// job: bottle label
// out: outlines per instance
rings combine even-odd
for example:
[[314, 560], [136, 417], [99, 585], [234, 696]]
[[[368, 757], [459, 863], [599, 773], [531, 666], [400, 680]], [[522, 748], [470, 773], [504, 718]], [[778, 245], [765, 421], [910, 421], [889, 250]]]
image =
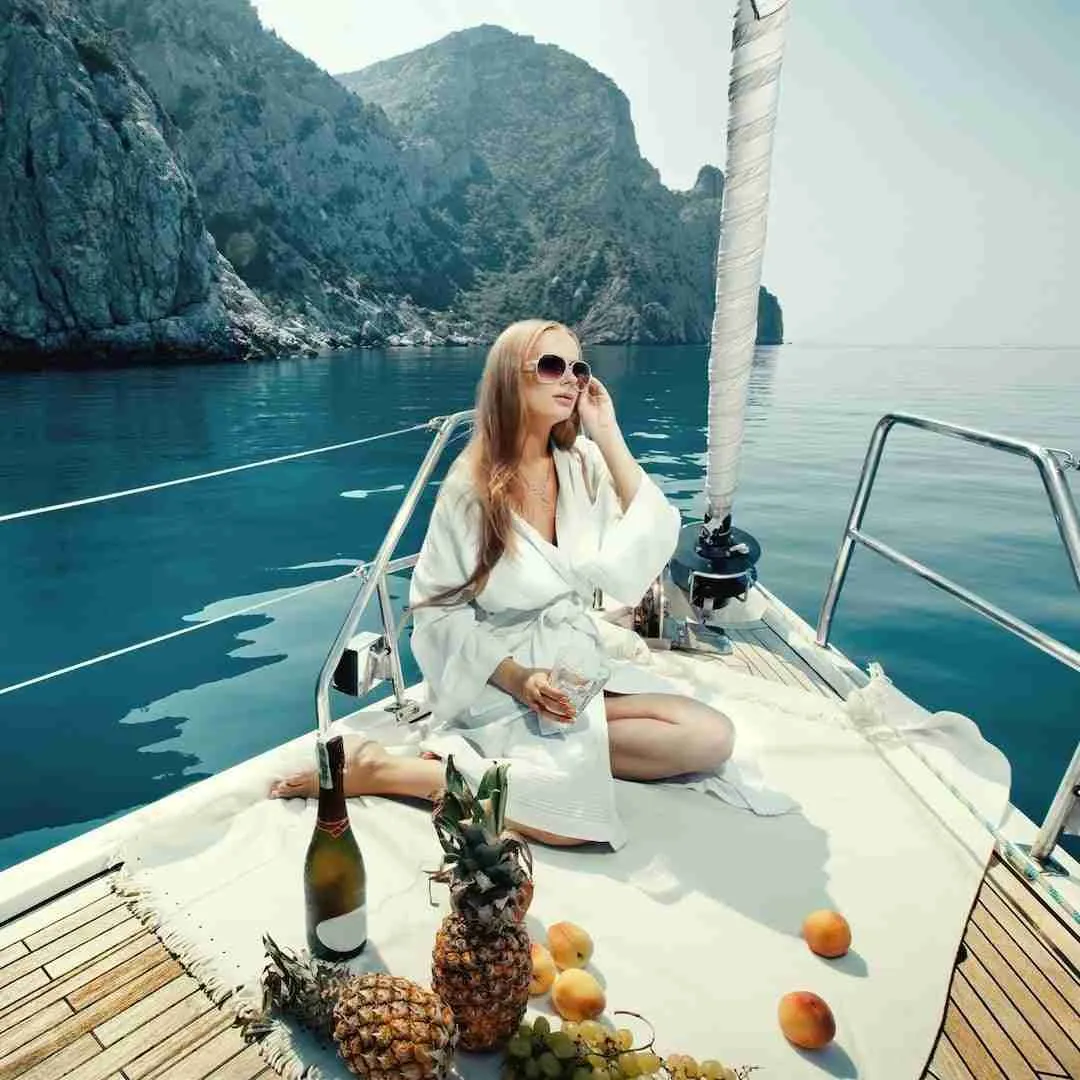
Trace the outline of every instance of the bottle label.
[[317, 820], [316, 827], [319, 831], [327, 834], [332, 838], [336, 839], [343, 835], [350, 827], [350, 822], [347, 816], [337, 821], [324, 821], [320, 819]]
[[345, 953], [355, 950], [367, 940], [366, 907], [362, 905], [352, 911], [320, 922], [315, 927], [316, 936], [323, 945], [334, 952]]
[[333, 785], [329, 761], [329, 755], [326, 743], [322, 738], [317, 738], [317, 756], [319, 779], [320, 787], [327, 790], [332, 789]]

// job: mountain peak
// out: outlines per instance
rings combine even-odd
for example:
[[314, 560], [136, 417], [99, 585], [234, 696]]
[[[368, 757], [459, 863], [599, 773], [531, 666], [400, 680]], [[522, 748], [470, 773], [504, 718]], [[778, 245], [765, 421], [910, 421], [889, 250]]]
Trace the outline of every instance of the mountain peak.
[[457, 233], [459, 250], [475, 273], [458, 297], [459, 310], [488, 334], [528, 312], [570, 323], [588, 341], [693, 341], [707, 338], [712, 318], [713, 276], [723, 179], [719, 169], [704, 166], [691, 193], [669, 191], [638, 148], [627, 97], [609, 77], [557, 46], [487, 24], [459, 31], [423, 48], [339, 78], [343, 84], [385, 112], [407, 143], [421, 149], [444, 185], [432, 202], [432, 215]]
[[679, 341], [703, 339], [708, 330], [712, 292], [711, 278], [718, 214], [684, 213], [685, 198], [664, 188], [655, 169], [640, 155], [627, 98], [612, 80], [572, 53], [496, 26], [483, 25], [454, 33], [428, 46], [339, 78], [364, 100], [381, 107], [407, 143], [423, 148], [450, 181], [434, 212], [461, 229], [461, 248], [478, 272], [459, 300], [471, 319], [491, 332], [529, 310], [573, 324], [588, 341]]
[[[536, 42], [532, 36], [518, 33], [496, 24], [485, 23], [453, 32], [440, 40], [445, 41], [454, 39], [478, 43], [505, 43], [515, 39], [525, 42]], [[433, 44], [438, 45], [439, 40]]]

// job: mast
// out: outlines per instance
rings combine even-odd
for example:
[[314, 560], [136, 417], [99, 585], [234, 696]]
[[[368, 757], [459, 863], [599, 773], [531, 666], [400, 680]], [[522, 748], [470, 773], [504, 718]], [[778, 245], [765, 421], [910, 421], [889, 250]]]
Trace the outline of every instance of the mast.
[[771, 162], [788, 7], [788, 0], [737, 0], [733, 34], [725, 176], [716, 275], [716, 295], [709, 363], [708, 440], [705, 517], [700, 527], [686, 528], [672, 567], [673, 578], [691, 595], [692, 602], [708, 610], [714, 603], [745, 592], [755, 579], [760, 547], [751, 535], [733, 527], [731, 518], [743, 439], [745, 407], [757, 333], [758, 300], [765, 241]]

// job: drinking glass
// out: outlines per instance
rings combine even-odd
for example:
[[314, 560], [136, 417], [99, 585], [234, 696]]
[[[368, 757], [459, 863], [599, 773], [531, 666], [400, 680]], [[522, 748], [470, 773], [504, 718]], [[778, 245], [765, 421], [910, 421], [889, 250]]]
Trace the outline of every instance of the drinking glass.
[[611, 676], [612, 669], [598, 648], [577, 648], [563, 647], [557, 654], [549, 676], [551, 684], [567, 696], [579, 717], [593, 696], [600, 692]]

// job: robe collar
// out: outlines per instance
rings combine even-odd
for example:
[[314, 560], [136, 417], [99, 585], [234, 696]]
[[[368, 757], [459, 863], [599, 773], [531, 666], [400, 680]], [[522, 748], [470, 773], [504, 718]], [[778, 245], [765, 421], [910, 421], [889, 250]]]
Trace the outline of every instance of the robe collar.
[[578, 458], [573, 452], [553, 448], [553, 455], [558, 481], [558, 492], [556, 504], [556, 538], [559, 542], [558, 546], [551, 544], [522, 516], [515, 511], [512, 515], [515, 530], [525, 543], [549, 564], [574, 590], [583, 595], [590, 592], [590, 587], [580, 579], [575, 571], [572, 556], [574, 546], [571, 520], [573, 516], [575, 479], [570, 470]]

